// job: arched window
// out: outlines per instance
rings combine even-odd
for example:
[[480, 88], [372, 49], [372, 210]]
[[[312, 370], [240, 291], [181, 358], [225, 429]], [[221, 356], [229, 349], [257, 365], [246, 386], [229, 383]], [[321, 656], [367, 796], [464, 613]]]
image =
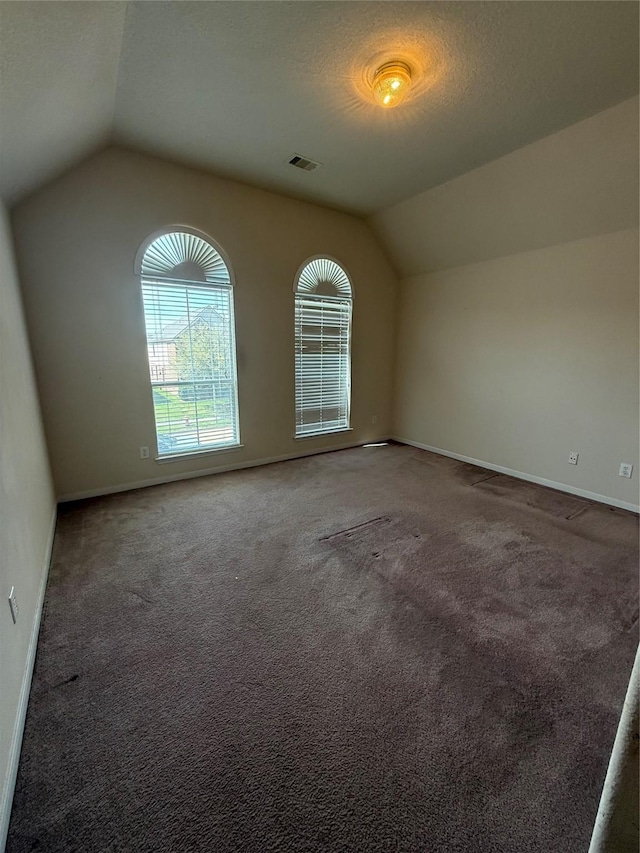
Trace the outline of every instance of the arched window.
[[189, 229], [180, 228], [156, 236], [146, 243], [138, 254], [137, 271], [141, 276], [149, 367], [153, 398], [159, 458], [218, 449], [239, 444], [236, 362], [232, 282], [228, 265], [209, 239]]
[[296, 437], [304, 437], [349, 429], [350, 405], [350, 363], [352, 296], [352, 288], [347, 272], [335, 261], [326, 257], [317, 257], [304, 264], [295, 278], [295, 373]]

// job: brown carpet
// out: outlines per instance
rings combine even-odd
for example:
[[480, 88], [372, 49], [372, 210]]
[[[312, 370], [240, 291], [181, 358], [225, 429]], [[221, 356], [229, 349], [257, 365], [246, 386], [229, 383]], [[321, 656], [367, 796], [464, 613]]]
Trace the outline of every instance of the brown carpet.
[[638, 522], [636, 516], [410, 448], [360, 448], [66, 505], [61, 507], [7, 850], [59, 853], [207, 851], [211, 853], [407, 853], [411, 851], [490, 853], [586, 853], [634, 653], [637, 627]]

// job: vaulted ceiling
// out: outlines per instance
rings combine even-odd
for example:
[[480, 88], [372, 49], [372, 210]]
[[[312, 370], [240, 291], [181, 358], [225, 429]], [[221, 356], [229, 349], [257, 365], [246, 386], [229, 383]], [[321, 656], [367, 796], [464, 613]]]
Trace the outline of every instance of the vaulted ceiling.
[[[370, 213], [434, 186], [634, 95], [638, 90], [638, 4], [631, 2], [248, 2], [55, 2], [0, 2], [0, 193], [11, 204], [89, 153], [110, 142], [124, 145], [277, 191], [361, 214]], [[378, 64], [388, 58], [406, 58], [417, 77], [411, 100], [392, 111], [375, 106], [365, 80]], [[322, 162], [320, 169], [308, 174], [287, 164], [294, 152]]]

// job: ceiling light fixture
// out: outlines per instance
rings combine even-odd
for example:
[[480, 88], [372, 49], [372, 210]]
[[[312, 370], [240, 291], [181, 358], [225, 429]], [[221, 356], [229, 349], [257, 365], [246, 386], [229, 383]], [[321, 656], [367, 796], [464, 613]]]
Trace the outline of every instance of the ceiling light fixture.
[[373, 93], [377, 103], [386, 108], [394, 107], [400, 104], [408, 94], [411, 84], [411, 70], [406, 63], [399, 61], [391, 61], [382, 65], [375, 73], [373, 79]]

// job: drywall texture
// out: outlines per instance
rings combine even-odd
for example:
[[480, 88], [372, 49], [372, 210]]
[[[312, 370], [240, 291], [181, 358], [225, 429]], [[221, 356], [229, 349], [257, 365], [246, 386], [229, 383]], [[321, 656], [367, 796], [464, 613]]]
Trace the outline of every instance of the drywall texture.
[[[20, 205], [13, 211], [13, 222], [46, 430], [58, 496], [68, 496], [181, 474], [374, 439], [389, 433], [395, 326], [396, 279], [368, 227], [362, 220], [113, 147], [97, 155]], [[140, 445], [156, 446], [139, 278], [134, 275], [134, 259], [141, 242], [155, 230], [175, 224], [192, 226], [210, 235], [224, 249], [234, 270], [240, 419], [242, 450], [162, 464], [138, 458]], [[352, 375], [352, 432], [302, 441], [294, 439], [294, 375], [293, 278], [299, 266], [309, 256], [327, 253], [343, 263], [354, 283]]]
[[638, 100], [637, 96], [592, 117], [381, 212], [370, 221], [387, 247], [392, 261], [401, 276], [411, 276], [638, 226]]
[[[395, 434], [401, 437], [638, 505], [638, 231], [632, 229], [408, 279], [402, 286], [398, 341]], [[617, 476], [621, 461], [635, 465], [631, 481]], [[570, 450], [580, 453], [578, 466], [567, 464]]]
[[[17, 745], [16, 728], [19, 723], [19, 707], [28, 661], [29, 647], [36, 618], [42, 584], [45, 578], [55, 502], [21, 303], [8, 219], [3, 204], [0, 208], [0, 604], [0, 849], [2, 849], [13, 785]], [[19, 606], [19, 620], [13, 624], [8, 603], [9, 592], [14, 585]]]

